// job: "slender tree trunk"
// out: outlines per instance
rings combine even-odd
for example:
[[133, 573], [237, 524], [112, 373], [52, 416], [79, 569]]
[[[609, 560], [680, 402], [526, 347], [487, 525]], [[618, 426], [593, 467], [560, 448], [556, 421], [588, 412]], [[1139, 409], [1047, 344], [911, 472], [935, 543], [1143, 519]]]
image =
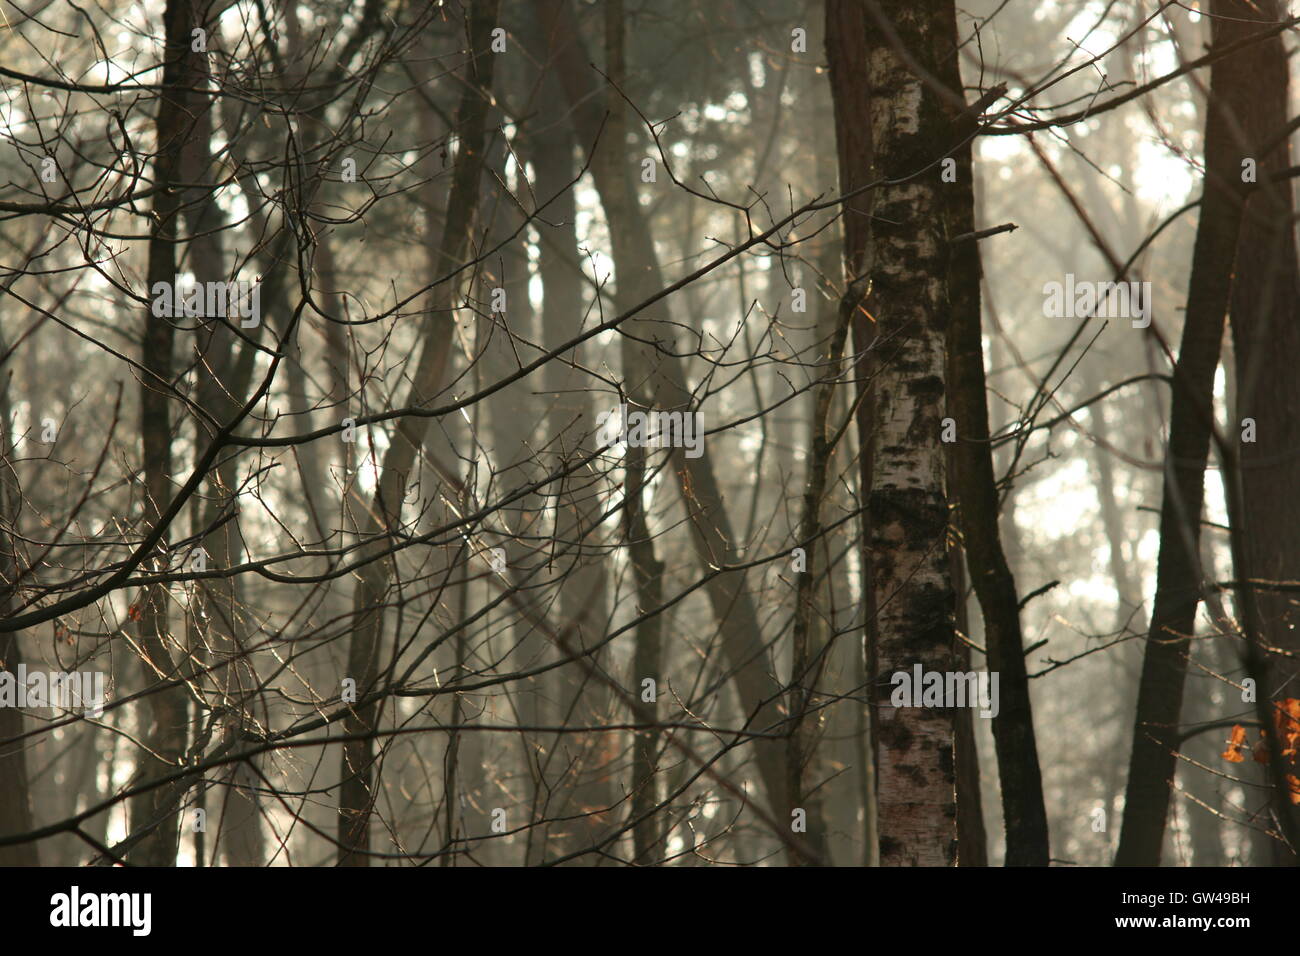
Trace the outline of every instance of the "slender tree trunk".
[[[1221, 788], [1223, 780], [1201, 768], [1218, 766], [1222, 741], [1216, 734], [1207, 732], [1196, 737], [1186, 749], [1193, 763], [1180, 764], [1178, 771], [1184, 793], [1183, 810], [1186, 815], [1192, 865], [1203, 867], [1223, 866], [1222, 818], [1216, 814], [1223, 812]], [[1196, 689], [1185, 703], [1185, 723], [1192, 725], [1214, 721], [1223, 713], [1227, 702], [1222, 697], [1216, 702], [1214, 691], [1220, 687], [1230, 692], [1232, 688], [1197, 668], [1191, 675], [1192, 686]], [[1197, 661], [1215, 675], [1223, 673], [1219, 641], [1202, 641], [1197, 648]]]
[[[478, 0], [466, 4], [469, 50], [466, 85], [457, 116], [459, 141], [445, 227], [437, 264], [430, 272], [440, 276], [462, 267], [470, 250], [471, 231], [479, 196], [479, 181], [484, 165], [485, 124], [491, 92], [494, 57], [489, 51], [491, 30], [496, 26], [498, 0]], [[347, 675], [355, 679], [359, 703], [345, 722], [346, 733], [359, 735], [376, 731], [380, 710], [378, 701], [360, 702], [363, 696], [377, 691], [384, 602], [394, 567], [393, 559], [369, 560], [361, 569], [354, 599], [354, 621]], [[341, 865], [361, 866], [368, 865], [369, 822], [375, 798], [372, 788], [374, 771], [373, 739], [364, 737], [345, 742], [341, 765], [338, 834]], [[385, 453], [373, 501], [360, 520], [362, 535], [396, 531], [400, 525], [402, 500], [428, 428], [428, 417], [400, 418], [390, 445]], [[422, 336], [423, 348], [404, 404], [411, 407], [429, 403], [438, 393], [449, 354], [454, 323], [452, 308], [460, 282], [457, 277], [441, 282], [431, 291]], [[368, 549], [372, 553], [384, 547], [382, 543]]]
[[[252, 722], [249, 706], [256, 689], [256, 674], [247, 656], [242, 589], [236, 576], [194, 582], [187, 617], [187, 632], [195, 663], [205, 650], [213, 666], [210, 691], [232, 715], [224, 722], [223, 735], [228, 742]], [[228, 324], [239, 320], [207, 317], [204, 328], [197, 331], [194, 361], [196, 403], [223, 424], [239, 411], [245, 401], [254, 368]], [[239, 563], [244, 551], [239, 519], [229, 520], [211, 532], [202, 533], [237, 508], [238, 465], [234, 457], [226, 457], [216, 467], [207, 480], [206, 494], [191, 501], [192, 531], [199, 536], [208, 567], [227, 568]], [[237, 866], [260, 866], [265, 857], [255, 787], [258, 779], [249, 764], [241, 761], [223, 773], [222, 804], [218, 833], [229, 864]], [[187, 251], [196, 283], [222, 282], [239, 277], [226, 275], [223, 241], [224, 216], [212, 193], [196, 185], [185, 193], [184, 221], [191, 237]], [[212, 182], [218, 172], [212, 168], [211, 143], [215, 105], [212, 99], [191, 94], [195, 128], [182, 149], [182, 182], [197, 184]], [[205, 88], [210, 73], [207, 52], [193, 57], [195, 86]], [[214, 20], [203, 24], [211, 38], [217, 28]], [[199, 420], [195, 426], [201, 435], [212, 430]], [[255, 328], [246, 333], [256, 336], [262, 330]]]
[[826, 551], [822, 536], [821, 510], [834, 446], [830, 415], [835, 389], [843, 367], [845, 346], [855, 306], [848, 300], [821, 309], [814, 368], [821, 370], [819, 383], [814, 387], [802, 512], [796, 540], [805, 551], [804, 569], [797, 574], [790, 687], [787, 706], [791, 724], [787, 745], [787, 802], [791, 809], [805, 810], [806, 835], [815, 859], [830, 862], [821, 794], [807, 792], [805, 777], [815, 755], [820, 717], [810, 712], [825, 663], [825, 640], [820, 615], [814, 606], [818, 591], [818, 557]]
[[[632, 682], [635, 694], [646, 678], [661, 684], [663, 614], [654, 613], [663, 600], [664, 564], [658, 558], [647, 518], [645, 477], [647, 456], [644, 447], [628, 447], [625, 455], [623, 528], [634, 579], [638, 614], [653, 614], [640, 622], [635, 629]], [[653, 863], [661, 840], [659, 819], [654, 810], [659, 800], [656, 761], [659, 749], [659, 734], [653, 728], [633, 734], [630, 813], [633, 824], [634, 861], [643, 864]], [[606, 95], [607, 133], [612, 144], [627, 144], [627, 110], [619, 92], [627, 89], [624, 49], [625, 26], [622, 0], [609, 0], [605, 5], [605, 39], [606, 73], [611, 83]], [[657, 357], [636, 346], [631, 337], [620, 337], [623, 380], [630, 383], [646, 383], [653, 379]], [[623, 228], [632, 216], [635, 196], [630, 189], [614, 189], [601, 199], [611, 231]], [[625, 179], [636, 162], [624, 149], [606, 148], [593, 161], [604, 172], [600, 179], [610, 183]], [[644, 290], [620, 278], [615, 304], [620, 312], [634, 308]], [[658, 708], [638, 698], [631, 717], [639, 723], [653, 723]], [[646, 402], [639, 410], [654, 410], [642, 389], [633, 385], [633, 394]]]
[[[658, 559], [647, 521], [644, 501], [645, 453], [643, 448], [629, 448], [625, 459], [624, 532], [629, 549], [637, 596], [636, 610], [640, 615], [652, 611], [662, 603], [664, 564]], [[632, 761], [630, 814], [633, 824], [634, 861], [645, 864], [654, 862], [662, 837], [658, 816], [654, 809], [659, 801], [656, 760], [659, 752], [659, 733], [651, 729], [634, 733]], [[636, 626], [632, 681], [635, 694], [646, 678], [662, 684], [662, 614], [652, 614]], [[637, 699], [639, 704], [632, 716], [639, 723], [653, 723], [657, 708]]]
[[[1048, 828], [1023, 645], [1016, 585], [1000, 540], [998, 524], [999, 503], [993, 468], [984, 367], [980, 289], [982, 273], [978, 241], [967, 240], [953, 244], [949, 272], [950, 324], [948, 330], [948, 414], [953, 418], [958, 439], [952, 446], [951, 488], [972, 583], [982, 608], [988, 671], [999, 676], [1000, 707], [993, 719], [993, 733], [998, 761], [1006, 839], [1006, 865], [1049, 865]], [[966, 235], [975, 230], [973, 168], [970, 142], [955, 147], [956, 182], [945, 185], [947, 237]], [[955, 88], [961, 87], [956, 55], [946, 58], [937, 77]], [[962, 132], [973, 132], [973, 120]]]
[[[24, 833], [34, 829], [26, 758], [31, 741], [18, 739], [24, 732], [23, 711], [16, 707], [0, 707], [0, 836]], [[13, 419], [9, 388], [10, 372], [0, 366], [0, 472], [0, 524], [14, 532], [18, 530], [22, 509], [22, 493], [16, 470], [16, 456], [12, 438]], [[11, 613], [13, 586], [22, 564], [19, 557], [18, 540], [13, 532], [0, 536], [0, 616]], [[39, 850], [35, 841], [0, 847], [0, 866], [40, 866]], [[0, 669], [15, 675], [23, 660], [18, 633], [0, 632]], [[9, 354], [9, 347], [0, 328], [0, 353]]]
[[[528, 351], [537, 340], [529, 291], [529, 272], [526, 231], [490, 256], [478, 281], [475, 342], [487, 386], [506, 379], [532, 357]], [[487, 497], [494, 498], [541, 477], [534, 436], [540, 415], [533, 411], [532, 385], [521, 381], [502, 388], [485, 402], [491, 431], [478, 437], [491, 464]], [[513, 588], [522, 580], [520, 568], [542, 561], [542, 550], [532, 543], [541, 536], [542, 496], [530, 494], [493, 513], [493, 529], [484, 539], [505, 552], [506, 565], [499, 575]], [[531, 781], [534, 811], [555, 814], [544, 741], [533, 735], [518, 735], [523, 775]], [[550, 646], [545, 636], [521, 616], [515, 616], [500, 629], [511, 647], [509, 668], [521, 671], [537, 664]], [[547, 723], [548, 701], [546, 674], [513, 681], [509, 691], [522, 723], [533, 726]], [[517, 229], [515, 207], [503, 190], [482, 212], [486, 227], [485, 246], [495, 247]], [[528, 831], [525, 854], [530, 864], [545, 856], [549, 826], [534, 826]], [[490, 146], [488, 161], [498, 182], [506, 184], [507, 144], [499, 140]]]
[[[583, 281], [576, 229], [576, 149], [558, 81], [549, 73], [542, 79], [537, 130], [530, 149], [535, 170], [534, 188], [539, 203], [548, 203], [538, 221], [538, 268], [543, 290], [542, 339], [550, 349], [580, 333], [583, 323]], [[568, 552], [556, 568], [560, 618], [570, 630], [574, 649], [587, 647], [603, 636], [608, 619], [605, 563], [599, 547], [599, 531], [592, 526], [599, 512], [599, 502], [590, 495], [592, 483], [600, 480], [594, 469], [586, 469], [559, 482], [554, 499], [553, 534], [558, 546]], [[568, 837], [553, 839], [557, 853], [565, 854], [596, 841], [613, 821], [607, 810], [613, 802], [612, 774], [605, 753], [622, 749], [611, 744], [609, 733], [577, 734], [558, 734], [551, 748], [572, 771], [573, 785], [560, 788], [559, 814], [586, 813], [585, 820], [567, 825]], [[581, 347], [565, 359], [548, 363], [543, 372], [549, 403], [546, 439], [563, 455], [574, 454], [596, 411], [587, 391], [589, 378], [577, 368], [587, 350]], [[606, 721], [611, 697], [603, 682], [591, 680], [584, 669], [572, 663], [554, 673], [555, 696], [563, 720], [580, 726], [598, 726]], [[592, 661], [598, 667], [609, 659], [603, 650]], [[567, 464], [558, 455], [548, 470]], [[533, 51], [540, 59], [546, 55], [544, 47]]]
[[[850, 0], [826, 0], [824, 36], [834, 111], [840, 193], [853, 195], [843, 203], [844, 273], [847, 288], [856, 288], [869, 277], [870, 226], [876, 191], [857, 192], [874, 179], [874, 150], [870, 117], [870, 80], [867, 67], [868, 20], [864, 4]], [[875, 716], [880, 690], [875, 686], [878, 634], [875, 593], [872, 587], [871, 515], [865, 506], [859, 516], [863, 635], [861, 660], [866, 699], [860, 715], [864, 866], [880, 864], [878, 787], [879, 722]], [[859, 495], [862, 506], [870, 494], [874, 460], [872, 435], [875, 421], [874, 358], [875, 324], [863, 309], [853, 311], [851, 328], [857, 393], [855, 424], [859, 448]]]
[[[957, 710], [955, 730], [955, 762], [958, 842], [960, 849], [957, 864], [963, 867], [983, 867], [988, 865], [987, 834], [984, 823], [978, 750], [976, 742], [974, 709], [968, 707]], [[949, 551], [954, 591], [957, 596], [956, 611], [956, 626], [959, 632], [970, 637], [970, 628], [965, 565], [960, 548], [953, 548]], [[958, 670], [969, 672], [972, 666], [971, 648], [960, 640], [955, 647]], [[950, 446], [949, 470], [952, 470]]]
[[[705, 586], [748, 727], [769, 735], [784, 729], [777, 705], [782, 693], [762, 640], [762, 628], [742, 571], [712, 572], [736, 563], [736, 542], [716, 474], [707, 456], [691, 460], [676, 448], [670, 466], [693, 528], [692, 541], [697, 558], [710, 575]], [[590, 168], [609, 223], [620, 302], [642, 302], [665, 286], [648, 223], [631, 188], [639, 167], [597, 162]], [[572, 109], [573, 124], [582, 148], [589, 154], [599, 139], [602, 149], [617, 149], [623, 144], [611, 143], [600, 133], [606, 119], [569, 0], [539, 0], [537, 7], [543, 33], [548, 39], [551, 64], [557, 71]], [[676, 330], [671, 323], [641, 314], [630, 319], [621, 327], [643, 354], [638, 365], [652, 371], [651, 378], [626, 382], [627, 393], [639, 406], [660, 409], [690, 409], [693, 401], [681, 361], [670, 349]], [[784, 748], [778, 739], [757, 739], [752, 748], [771, 806], [779, 807], [785, 795]], [[626, 221], [616, 222], [610, 214], [611, 207], [627, 209]], [[662, 316], [666, 307], [660, 303], [655, 312]]]
[[[1160, 538], [1155, 601], [1143, 660], [1120, 842], [1115, 861], [1117, 866], [1154, 866], [1159, 864], [1175, 767], [1189, 643], [1199, 602], [1201, 577], [1199, 546], [1205, 470], [1213, 425], [1212, 398], [1242, 216], [1241, 158], [1252, 153], [1246, 143], [1260, 141], [1272, 131], [1237, 127], [1238, 117], [1247, 118], [1249, 102], [1257, 96], [1253, 65], [1258, 54], [1254, 47], [1213, 63], [1206, 115], [1204, 190], [1194, 249], [1182, 338], [1173, 378], [1172, 403], [1160, 522]], [[1249, 34], [1254, 28], [1234, 16], [1244, 5], [1219, 1], [1215, 3], [1214, 44], [1227, 44]]]
[[[1117, 593], [1115, 629], [1118, 634], [1128, 627], [1141, 626], [1143, 622], [1139, 616], [1140, 599], [1122, 549], [1127, 541], [1123, 516], [1115, 492], [1115, 469], [1111, 459], [1112, 452], [1106, 447], [1111, 433], [1107, 423], [1103, 402], [1090, 407], [1089, 430], [1097, 441], [1092, 445], [1091, 456], [1100, 513], [1109, 553], [1108, 562]], [[1104, 383], [1095, 375], [1085, 372], [1086, 391], [1091, 395], [1101, 391]]]
[[[182, 193], [172, 187], [181, 180], [181, 152], [186, 139], [192, 132], [193, 119], [187, 94], [199, 72], [191, 44], [194, 19], [191, 0], [168, 0], [164, 15], [165, 31], [163, 85], [156, 125], [155, 181], [165, 188], [155, 196], [148, 254], [148, 287], [151, 294], [157, 282], [171, 286], [176, 276], [175, 248]], [[141, 380], [141, 431], [143, 443], [144, 516], [150, 525], [157, 522], [171, 499], [172, 437], [171, 398], [167, 390], [173, 376], [174, 319], [155, 316], [146, 306], [142, 364], [149, 375]], [[185, 687], [153, 687], [144, 699], [147, 724], [143, 732], [145, 747], [138, 760], [135, 784], [147, 784], [177, 768], [186, 754], [190, 706]], [[130, 862], [154, 866], [174, 866], [179, 843], [178, 793], [175, 787], [163, 786], [146, 791], [129, 801], [130, 829], [133, 835], [147, 828], [150, 832], [130, 850]], [[142, 670], [146, 686], [180, 677], [187, 648], [177, 646], [169, 626], [169, 597], [166, 585], [151, 586], [137, 609], [139, 642], [146, 659]], [[165, 560], [154, 560], [156, 570], [165, 566]]]

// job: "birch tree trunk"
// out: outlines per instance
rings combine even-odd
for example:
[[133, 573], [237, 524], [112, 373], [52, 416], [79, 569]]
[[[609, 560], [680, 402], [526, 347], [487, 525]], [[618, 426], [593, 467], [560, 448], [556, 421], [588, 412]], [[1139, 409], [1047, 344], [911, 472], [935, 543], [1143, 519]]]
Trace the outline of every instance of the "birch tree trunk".
[[[880, 22], [867, 30], [869, 108], [876, 172], [892, 179], [878, 189], [871, 238], [871, 310], [876, 319], [875, 422], [871, 489], [867, 497], [873, 557], [869, 586], [874, 593], [878, 633], [876, 687], [879, 694], [896, 672], [951, 672], [954, 668], [954, 597], [947, 548], [948, 508], [945, 490], [945, 454], [939, 439], [945, 399], [948, 251], [944, 235], [938, 161], [947, 153], [951, 123], [938, 94], [916, 71], [938, 72], [942, 58], [954, 55], [955, 15], [952, 2], [918, 5], [905, 0], [886, 0], [869, 6], [866, 16], [888, 22], [897, 38], [891, 41]], [[883, 694], [876, 711], [879, 721], [878, 786], [881, 865], [953, 865], [957, 856], [953, 713], [941, 707], [891, 707]], [[916, 65], [900, 57], [899, 48], [909, 51]]]

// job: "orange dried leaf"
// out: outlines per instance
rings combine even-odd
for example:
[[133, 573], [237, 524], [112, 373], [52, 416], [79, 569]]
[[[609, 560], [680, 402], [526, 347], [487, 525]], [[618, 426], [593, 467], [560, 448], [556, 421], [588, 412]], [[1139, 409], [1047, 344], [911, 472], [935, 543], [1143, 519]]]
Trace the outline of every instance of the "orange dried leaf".
[[1222, 758], [1232, 762], [1243, 762], [1244, 758], [1240, 752], [1246, 745], [1246, 732], [1244, 727], [1240, 725], [1234, 725], [1225, 751], [1221, 754]]
[[1274, 714], [1274, 722], [1278, 736], [1282, 756], [1290, 763], [1296, 763], [1298, 745], [1300, 745], [1300, 699], [1287, 698], [1277, 702]]

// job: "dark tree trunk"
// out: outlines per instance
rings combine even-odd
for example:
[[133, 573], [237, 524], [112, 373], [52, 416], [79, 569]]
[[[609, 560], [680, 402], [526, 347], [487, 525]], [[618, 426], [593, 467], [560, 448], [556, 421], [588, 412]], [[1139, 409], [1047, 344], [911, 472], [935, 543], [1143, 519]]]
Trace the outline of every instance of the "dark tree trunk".
[[[826, 0], [824, 35], [834, 112], [840, 192], [854, 195], [843, 203], [844, 275], [848, 288], [865, 280], [868, 269], [867, 255], [874, 191], [856, 192], [874, 179], [866, 48], [869, 25], [864, 4], [845, 0]], [[870, 586], [862, 587], [862, 665], [867, 697], [860, 720], [864, 737], [861, 780], [863, 807], [864, 866], [879, 865], [879, 843], [877, 785], [878, 721], [875, 715], [878, 692], [874, 685], [877, 639], [875, 596]], [[857, 395], [855, 426], [859, 448], [859, 495], [864, 504], [871, 488], [873, 464], [872, 437], [875, 403], [871, 381], [874, 365], [871, 347], [875, 339], [875, 325], [861, 308], [853, 312], [851, 327]], [[869, 581], [872, 566], [870, 513], [863, 507], [859, 519], [861, 528], [859, 553], [864, 582]]]
[[[710, 574], [705, 587], [746, 720], [754, 731], [771, 734], [784, 728], [777, 706], [781, 691], [761, 639], [762, 631], [754, 602], [745, 584], [744, 572]], [[635, 169], [596, 160], [590, 168], [611, 226], [611, 237], [620, 304], [642, 302], [665, 287], [648, 221], [631, 189]], [[580, 147], [590, 154], [599, 139], [601, 151], [619, 147], [602, 134], [605, 118], [597, 78], [583, 49], [579, 28], [569, 0], [543, 0], [537, 4], [541, 28], [549, 44], [551, 64], [565, 89]], [[718, 479], [708, 458], [689, 459], [677, 449], [670, 465], [691, 523], [693, 548], [702, 567], [711, 569], [737, 564], [736, 543]], [[661, 303], [655, 309], [658, 319], [643, 314], [630, 318], [620, 329], [634, 339], [634, 350], [643, 353], [636, 364], [651, 374], [626, 383], [629, 397], [642, 407], [687, 410], [693, 402], [682, 361], [670, 350], [676, 327], [666, 320], [666, 307]], [[751, 746], [775, 816], [790, 819], [785, 803], [784, 749], [779, 740], [758, 740]], [[610, 210], [626, 209], [623, 224], [615, 222]], [[798, 845], [781, 834], [792, 854]], [[656, 340], [667, 340], [669, 349], [658, 348]]]
[[[979, 762], [976, 742], [974, 710], [964, 707], [956, 713], [955, 750], [958, 843], [960, 850], [957, 865], [965, 867], [983, 867], [988, 865], [987, 831], [984, 824]], [[956, 627], [961, 634], [970, 635], [965, 567], [960, 549], [954, 548], [950, 552], [954, 590], [957, 596]], [[956, 647], [958, 666], [963, 671], [971, 670], [971, 648], [960, 641]]]
[[[1001, 543], [998, 525], [999, 501], [992, 461], [983, 351], [980, 289], [982, 272], [978, 241], [968, 240], [952, 244], [949, 271], [950, 324], [948, 330], [948, 413], [954, 420], [957, 437], [951, 451], [950, 493], [957, 505], [957, 515], [971, 581], [982, 608], [988, 671], [999, 675], [1000, 707], [992, 722], [999, 771], [1006, 842], [1005, 865], [1049, 865], [1048, 827], [1023, 645], [1016, 585]], [[975, 230], [973, 171], [970, 141], [966, 140], [953, 148], [957, 182], [945, 184], [947, 238], [968, 234]], [[938, 77], [955, 88], [961, 88], [956, 53], [943, 59]], [[973, 133], [974, 122], [969, 117], [961, 134]]]
[[[15, 460], [17, 456], [12, 434], [13, 410], [10, 392], [11, 374], [0, 364], [0, 372], [4, 377], [0, 384], [0, 520], [11, 532], [0, 537], [0, 616], [11, 613], [14, 587], [22, 564], [17, 534], [22, 517], [23, 497]], [[0, 711], [0, 837], [32, 830], [33, 820], [27, 764], [29, 741], [19, 739], [25, 730], [22, 709], [4, 706]], [[31, 842], [0, 847], [0, 866], [39, 866], [40, 855], [37, 843]], [[18, 633], [0, 632], [0, 669], [15, 674], [23, 659]], [[4, 331], [0, 326], [0, 354], [11, 355]]]
[[[467, 80], [457, 116], [458, 148], [444, 234], [430, 273], [439, 278], [462, 266], [471, 247], [471, 231], [478, 204], [480, 176], [483, 170], [486, 116], [491, 96], [494, 56], [490, 51], [490, 32], [496, 26], [498, 0], [466, 3], [467, 39], [470, 49]], [[354, 620], [346, 675], [356, 680], [358, 704], [344, 723], [350, 735], [367, 735], [377, 730], [380, 711], [378, 700], [361, 701], [377, 690], [384, 604], [394, 563], [373, 558], [361, 570], [354, 597]], [[375, 804], [373, 738], [360, 736], [345, 743], [341, 760], [338, 832], [340, 865], [368, 866], [370, 815]], [[363, 535], [396, 530], [400, 523], [402, 502], [413, 473], [418, 474], [418, 458], [430, 421], [427, 417], [400, 418], [384, 458], [372, 505], [361, 516]], [[417, 406], [429, 403], [440, 390], [449, 354], [454, 323], [452, 308], [459, 282], [457, 277], [441, 282], [431, 290], [422, 337], [422, 349], [404, 405]]]
[[[151, 296], [156, 282], [171, 285], [177, 276], [175, 247], [183, 194], [172, 187], [181, 180], [182, 149], [194, 123], [187, 92], [198, 73], [197, 55], [191, 51], [191, 32], [194, 22], [191, 0], [168, 0], [164, 16], [165, 32], [163, 84], [156, 124], [155, 179], [164, 189], [155, 196], [148, 254], [148, 286]], [[161, 688], [158, 683], [177, 679], [186, 650], [181, 646], [172, 651], [166, 586], [150, 586], [138, 609], [138, 636], [146, 661], [142, 667], [144, 683], [151, 688], [146, 698], [147, 725], [134, 783], [143, 786], [175, 770], [184, 758], [188, 742], [189, 700], [184, 686]], [[141, 432], [143, 444], [144, 515], [148, 524], [156, 524], [171, 501], [171, 446], [173, 438], [169, 388], [173, 378], [174, 319], [156, 316], [146, 306], [141, 365], [150, 373], [141, 382]], [[160, 786], [144, 792], [129, 801], [131, 836], [145, 834], [128, 854], [132, 863], [154, 866], [174, 866], [179, 844], [178, 791], [172, 786]]]
[[[539, 124], [532, 146], [532, 159], [536, 173], [534, 187], [539, 203], [548, 203], [538, 222], [538, 270], [543, 288], [542, 338], [549, 349], [578, 335], [584, 324], [583, 278], [576, 228], [577, 211], [573, 185], [577, 173], [576, 149], [563, 102], [563, 91], [552, 75], [541, 81]], [[591, 501], [590, 488], [598, 476], [594, 467], [563, 479], [558, 485], [554, 505], [554, 538], [567, 553], [557, 564], [560, 618], [570, 630], [575, 650], [593, 644], [606, 633], [608, 600], [605, 564], [599, 545], [599, 530], [591, 527], [600, 510], [599, 501]], [[566, 802], [557, 809], [560, 816], [586, 812], [586, 819], [568, 825], [569, 836], [553, 840], [556, 853], [565, 854], [598, 841], [613, 821], [607, 810], [614, 802], [609, 754], [619, 753], [623, 734], [559, 734], [551, 746], [576, 779], [558, 793]], [[576, 449], [597, 411], [586, 389], [591, 379], [577, 368], [587, 351], [582, 346], [564, 362], [549, 362], [543, 373], [549, 403], [547, 435], [556, 448]], [[574, 663], [558, 670], [553, 678], [562, 721], [591, 728], [607, 721], [611, 696], [607, 687]], [[598, 666], [609, 660], [606, 648], [591, 661]], [[556, 459], [551, 470], [565, 463]], [[540, 59], [546, 50], [534, 50]]]
[[[1234, 117], [1246, 133], [1250, 149], [1240, 153], [1257, 159], [1258, 187], [1250, 192], [1242, 223], [1230, 309], [1237, 378], [1237, 409], [1229, 424], [1228, 440], [1237, 446], [1240, 489], [1240, 537], [1247, 566], [1235, 568], [1235, 577], [1289, 582], [1300, 581], [1300, 370], [1300, 281], [1294, 227], [1292, 179], [1272, 179], [1292, 165], [1289, 135], [1264, 155], [1262, 142], [1280, 136], [1288, 121], [1288, 53], [1279, 35], [1252, 47], [1245, 56], [1250, 65], [1249, 96]], [[1300, 611], [1294, 595], [1262, 587], [1254, 592], [1259, 624], [1259, 634], [1246, 634], [1270, 650], [1260, 653], [1259, 701], [1300, 697], [1296, 679], [1300, 674]], [[1281, 19], [1277, 0], [1224, 2], [1225, 15], [1244, 19], [1244, 31], [1252, 32]], [[1276, 814], [1292, 816], [1292, 828], [1300, 825], [1289, 798], [1277, 793]], [[1280, 841], [1275, 844], [1274, 862], [1293, 866], [1297, 856]], [[1240, 441], [1243, 419], [1254, 420], [1257, 434], [1253, 442]]]
[[[1115, 861], [1118, 866], [1156, 866], [1160, 862], [1178, 748], [1178, 733], [1190, 641], [1199, 602], [1201, 577], [1199, 546], [1205, 470], [1213, 426], [1213, 381], [1218, 364], [1242, 212], [1241, 162], [1273, 131], [1239, 125], [1239, 119], [1250, 119], [1249, 103], [1259, 95], [1256, 72], [1257, 46], [1213, 63], [1205, 133], [1205, 183], [1194, 249], [1183, 333], [1173, 379], [1171, 414], [1160, 521], [1160, 539], [1155, 600], [1143, 661], [1120, 842]], [[1232, 43], [1256, 29], [1236, 16], [1247, 8], [1245, 4], [1222, 0], [1215, 4], [1214, 36], [1216, 46]]]

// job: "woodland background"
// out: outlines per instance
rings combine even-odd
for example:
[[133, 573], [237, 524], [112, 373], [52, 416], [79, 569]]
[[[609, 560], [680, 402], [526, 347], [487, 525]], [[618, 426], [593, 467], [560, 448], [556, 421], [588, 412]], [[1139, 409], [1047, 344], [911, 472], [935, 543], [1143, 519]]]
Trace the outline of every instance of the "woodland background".
[[[0, 41], [0, 667], [105, 672], [110, 698], [101, 718], [49, 708], [0, 708], [0, 863], [199, 865], [1269, 865], [1295, 863], [1300, 560], [1300, 335], [1291, 144], [1300, 116], [1289, 82], [1299, 23], [1277, 0], [824, 0], [312, 1], [35, 2], [6, 6]], [[889, 675], [919, 662], [933, 671], [997, 670], [1001, 713], [889, 707]], [[703, 414], [705, 452], [597, 446], [596, 415], [620, 404]], [[1043, 285], [1066, 278], [1151, 282], [1154, 321], [1045, 318]], [[179, 275], [185, 282], [260, 280], [261, 322], [152, 315], [150, 288]]]

